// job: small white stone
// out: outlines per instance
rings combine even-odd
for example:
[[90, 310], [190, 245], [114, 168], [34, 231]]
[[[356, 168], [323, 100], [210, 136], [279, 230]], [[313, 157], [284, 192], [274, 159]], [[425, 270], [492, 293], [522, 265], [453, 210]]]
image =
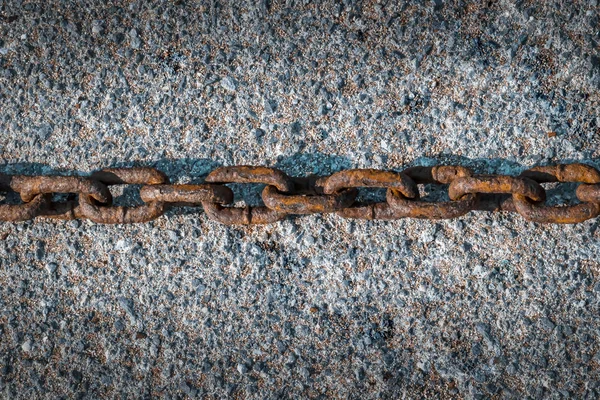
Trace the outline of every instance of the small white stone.
[[32, 347], [32, 344], [30, 340], [28, 340], [24, 342], [21, 347], [24, 352], [30, 352]]
[[221, 86], [225, 89], [232, 92], [236, 91], [237, 87], [237, 85], [236, 81], [232, 78], [228, 76], [226, 77], [224, 77], [221, 81]]
[[122, 239], [116, 242], [115, 249], [116, 250], [123, 253], [128, 252], [132, 247], [131, 243], [127, 240], [124, 240]]
[[57, 268], [58, 267], [56, 263], [52, 262], [45, 264], [45, 268], [48, 273], [48, 274], [52, 275], [56, 272]]

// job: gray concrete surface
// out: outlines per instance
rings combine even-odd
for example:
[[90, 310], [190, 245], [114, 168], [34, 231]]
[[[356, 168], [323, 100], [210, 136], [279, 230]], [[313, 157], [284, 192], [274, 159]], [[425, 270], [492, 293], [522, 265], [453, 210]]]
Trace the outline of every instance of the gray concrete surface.
[[[599, 245], [598, 219], [572, 226], [538, 226], [515, 215], [474, 213], [457, 220], [435, 222], [411, 220], [384, 223], [343, 220], [333, 215], [293, 218], [267, 227], [227, 227], [210, 222], [201, 210], [187, 210], [142, 225], [106, 226], [85, 222], [0, 223], [0, 392], [3, 398], [533, 398], [597, 398], [600, 394]], [[156, 165], [177, 182], [199, 181], [218, 165], [259, 164], [278, 166], [291, 175], [322, 174], [353, 167], [400, 169], [412, 165], [459, 162], [480, 172], [515, 173], [535, 164], [579, 160], [598, 167], [600, 62], [598, 1], [345, 1], [341, 2], [290, 1], [201, 2], [181, 0], [170, 2], [64, 1], [0, 2], [0, 173], [86, 173], [105, 166]], [[258, 188], [245, 186], [240, 198], [257, 204]], [[565, 185], [551, 201], [573, 200], [572, 185]], [[138, 201], [136, 194], [124, 193], [122, 202]]]

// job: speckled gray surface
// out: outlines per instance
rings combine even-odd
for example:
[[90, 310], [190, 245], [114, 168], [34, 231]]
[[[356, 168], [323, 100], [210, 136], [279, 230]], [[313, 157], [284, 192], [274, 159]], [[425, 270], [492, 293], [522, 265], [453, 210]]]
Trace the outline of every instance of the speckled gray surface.
[[[0, 224], [0, 392], [4, 398], [170, 398], [401, 398], [597, 398], [600, 394], [600, 284], [598, 219], [573, 226], [538, 226], [514, 215], [474, 213], [454, 221], [349, 222], [333, 215], [292, 218], [267, 227], [227, 227], [210, 222], [201, 210], [187, 210], [142, 225], [106, 226], [81, 221]], [[285, 2], [92, 2], [88, 1], [4, 2], [0, 3], [0, 173], [88, 173], [96, 168], [124, 165], [157, 165], [175, 181], [199, 181], [218, 165], [261, 164], [277, 166], [294, 176], [358, 167], [398, 169], [411, 165], [458, 163], [482, 172], [516, 173], [533, 164], [577, 160], [599, 167], [600, 12], [597, 2], [546, 1], [318, 2], [292, 0]], [[257, 187], [245, 187], [242, 197], [251, 203], [259, 201]], [[572, 199], [568, 184], [552, 200]]]

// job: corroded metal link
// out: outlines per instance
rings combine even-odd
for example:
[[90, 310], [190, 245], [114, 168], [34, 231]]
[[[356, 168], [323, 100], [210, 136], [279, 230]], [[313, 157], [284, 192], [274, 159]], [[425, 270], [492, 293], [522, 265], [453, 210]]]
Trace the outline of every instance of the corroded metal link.
[[363, 205], [359, 204], [336, 212], [336, 214], [344, 218], [371, 220], [396, 220], [406, 218], [406, 215], [403, 211], [394, 209], [387, 202], [381, 202], [377, 203], [367, 204]]
[[323, 192], [326, 194], [332, 194], [342, 189], [364, 187], [391, 188], [398, 190], [405, 196], [409, 198], [418, 198], [418, 189], [414, 181], [409, 177], [403, 173], [388, 171], [369, 169], [354, 169], [335, 173], [325, 179], [323, 186]]
[[134, 207], [120, 206], [103, 207], [95, 205], [88, 201], [82, 201], [79, 206], [81, 215], [97, 223], [110, 224], [123, 224], [147, 222], [155, 219], [161, 216], [164, 212], [165, 207], [164, 203], [156, 202]]
[[[235, 166], [231, 167], [220, 167], [208, 174], [205, 182], [218, 184], [239, 183], [257, 183], [269, 185], [284, 193], [291, 193], [294, 189], [294, 184], [291, 178], [281, 171], [277, 169], [273, 168], [250, 166]], [[231, 225], [238, 224], [242, 225], [265, 224], [274, 222], [283, 219], [287, 213], [270, 209], [266, 206], [252, 207], [247, 206], [242, 208], [234, 207], [224, 207], [220, 204], [210, 201], [203, 201], [202, 203], [206, 213], [212, 219], [225, 224]]]
[[434, 166], [430, 167], [422, 166], [411, 167], [404, 170], [403, 173], [410, 177], [415, 183], [420, 184], [430, 183], [449, 184], [456, 179], [460, 178], [473, 176], [472, 171], [465, 167], [459, 166]]
[[48, 195], [44, 194], [38, 194], [29, 202], [18, 204], [0, 204], [0, 221], [15, 222], [24, 221], [33, 219], [43, 211], [48, 206], [50, 199]]
[[[513, 200], [516, 211], [526, 219], [530, 221], [541, 223], [554, 223], [569, 224], [582, 222], [588, 219], [597, 217], [600, 213], [600, 204], [592, 202], [586, 202], [579, 204], [567, 206], [548, 206], [531, 202], [526, 196], [514, 193]], [[600, 182], [600, 173], [593, 167], [583, 164], [559, 164], [561, 165], [535, 167], [525, 171], [521, 175], [534, 180], [540, 183], [549, 182], [586, 182], [579, 187], [589, 186], [585, 183], [592, 184]]]
[[[416, 183], [409, 177], [403, 173], [370, 169], [355, 169], [335, 173], [324, 180], [323, 188], [323, 192], [327, 194], [333, 194], [345, 189], [363, 187], [372, 187], [394, 189], [401, 193], [408, 198], [418, 198], [418, 189]], [[393, 209], [386, 201], [372, 204], [358, 205], [342, 209], [336, 213], [344, 218], [365, 219], [372, 219], [393, 220], [403, 218], [406, 216], [398, 211]]]
[[162, 171], [149, 167], [125, 167], [121, 168], [108, 168], [93, 172], [89, 178], [102, 182], [107, 185], [130, 184], [155, 185], [167, 183], [169, 182], [168, 178]]
[[461, 200], [437, 202], [430, 202], [418, 200], [409, 200], [402, 196], [397, 190], [389, 189], [386, 195], [387, 202], [395, 211], [405, 217], [414, 218], [439, 219], [450, 219], [459, 217], [468, 213], [477, 205], [477, 198], [475, 194], [466, 194]]
[[325, 213], [333, 212], [350, 206], [354, 201], [357, 195], [357, 190], [352, 188], [346, 189], [336, 193], [327, 195], [323, 194], [319, 195], [306, 195], [300, 194], [290, 195], [279, 192], [275, 186], [267, 185], [262, 192], [262, 197], [263, 201], [267, 207], [276, 211], [291, 214], [302, 214]]
[[541, 201], [545, 200], [546, 196], [545, 190], [538, 183], [531, 179], [523, 177], [517, 177], [502, 175], [477, 175], [479, 176], [458, 178], [451, 183], [449, 189], [449, 196], [451, 200], [458, 200], [467, 194], [488, 193], [502, 193], [519, 194], [527, 197], [534, 201]]
[[291, 179], [284, 173], [278, 169], [272, 168], [253, 166], [233, 166], [231, 167], [220, 167], [209, 173], [205, 180], [208, 183], [219, 183], [223, 184], [232, 183], [260, 183], [274, 186], [282, 192], [292, 192], [294, 189], [294, 185]]
[[[51, 195], [44, 193], [35, 195], [31, 198], [26, 193], [25, 197], [21, 192], [21, 200], [27, 199], [27, 202], [22, 204], [4, 204], [0, 205], [0, 221], [21, 221], [33, 219], [37, 217], [44, 217], [49, 216], [53, 218], [70, 219], [78, 218], [81, 216], [74, 211], [78, 209], [77, 203], [70, 202], [62, 203], [53, 203], [51, 200]], [[11, 176], [0, 174], [0, 191], [16, 191], [10, 186], [14, 180], [15, 176]], [[110, 201], [110, 193], [104, 185], [108, 194], [108, 198]], [[77, 191], [73, 191], [66, 189], [70, 194]], [[34, 178], [42, 178], [40, 177], [31, 177]], [[55, 177], [46, 177], [49, 178], [57, 178]]]
[[588, 184], [595, 184], [600, 183], [600, 171], [588, 165], [577, 163], [575, 164], [561, 164], [550, 166], [542, 166], [534, 167], [523, 172], [520, 175], [534, 180], [539, 183], [552, 182], [578, 182]]
[[589, 219], [597, 217], [600, 213], [600, 204], [596, 203], [583, 203], [570, 206], [557, 206], [557, 207], [538, 205], [530, 202], [528, 198], [519, 194], [513, 194], [513, 200], [516, 211], [526, 219], [533, 222], [544, 223], [570, 224], [582, 222]]
[[583, 164], [562, 164], [554, 166], [547, 166], [537, 167], [524, 171], [522, 175], [531, 177], [539, 182], [577, 182], [581, 183], [576, 190], [576, 195], [579, 200], [583, 202], [594, 203], [600, 203], [600, 171], [593, 167]]
[[153, 185], [143, 186], [140, 191], [140, 197], [145, 202], [161, 202], [182, 205], [199, 205], [203, 202], [210, 202], [222, 204], [230, 204], [233, 200], [233, 193], [231, 189], [225, 186], [213, 184], [202, 184], [198, 185]]
[[275, 186], [269, 185], [265, 187], [262, 193], [262, 197], [263, 201], [268, 208], [281, 212], [292, 214], [302, 214], [325, 213], [333, 212], [350, 206], [354, 201], [358, 193], [357, 189], [351, 188], [342, 190], [338, 193], [330, 194], [323, 194], [323, 184], [326, 177], [310, 176], [305, 178], [301, 177], [290, 178], [294, 181], [294, 194], [289, 194], [281, 193]]
[[219, 204], [208, 202], [202, 202], [204, 209], [210, 219], [214, 220], [227, 225], [244, 225], [267, 224], [276, 222], [285, 218], [288, 214], [272, 210], [266, 207], [253, 207], [247, 206], [242, 208], [234, 207], [224, 207]]
[[13, 176], [9, 184], [12, 190], [19, 193], [24, 202], [29, 202], [39, 194], [66, 193], [85, 193], [97, 201], [103, 203], [110, 203], [112, 198], [107, 186], [97, 180], [93, 180], [82, 177], [68, 176]]
[[576, 191], [576, 195], [579, 200], [583, 202], [596, 203], [600, 203], [600, 184], [596, 184], [592, 185], [588, 184], [589, 185], [580, 185]]
[[[386, 196], [388, 204], [397, 212], [406, 217], [415, 218], [442, 219], [449, 219], [458, 217], [467, 213], [473, 209], [477, 202], [476, 194], [467, 194], [462, 199], [452, 201], [430, 202], [419, 200], [408, 199], [395, 189], [388, 189]], [[431, 183], [448, 184], [455, 180], [455, 179], [472, 176], [471, 171], [464, 167], [456, 166], [436, 166], [432, 167], [415, 167], [402, 171], [418, 184], [425, 183]]]
[[[134, 207], [118, 206], [103, 206], [95, 203], [91, 197], [81, 194], [79, 197], [79, 212], [81, 216], [98, 223], [113, 224], [137, 223], [150, 221], [157, 218], [163, 214], [165, 209], [164, 203], [160, 202], [152, 202], [139, 206]], [[168, 181], [167, 177], [160, 171], [149, 168], [114, 168], [96, 172], [91, 176], [108, 185], [119, 184], [162, 184]]]

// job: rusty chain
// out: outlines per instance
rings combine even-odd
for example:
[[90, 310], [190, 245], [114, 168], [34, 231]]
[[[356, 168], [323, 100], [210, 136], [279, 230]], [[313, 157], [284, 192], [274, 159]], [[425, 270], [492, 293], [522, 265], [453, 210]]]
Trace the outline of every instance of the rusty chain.
[[[0, 221], [24, 221], [38, 218], [65, 219], [88, 219], [97, 223], [114, 224], [139, 223], [154, 220], [173, 207], [189, 207], [202, 206], [210, 219], [226, 224], [240, 224], [244, 225], [273, 223], [293, 214], [337, 213], [340, 217], [373, 220], [392, 220], [405, 218], [445, 219], [456, 218], [476, 210], [516, 212], [527, 220], [539, 223], [579, 223], [600, 215], [600, 171], [588, 165], [576, 163], [536, 167], [524, 171], [519, 176], [497, 175], [477, 175], [467, 168], [458, 166], [413, 167], [400, 172], [366, 169], [346, 170], [327, 176], [290, 177], [279, 169], [256, 166], [242, 166], [220, 167], [209, 173], [203, 184], [170, 184], [166, 175], [157, 169], [142, 167], [106, 169], [92, 173], [89, 177], [71, 176], [42, 176], [0, 175], [0, 191], [12, 197], [20, 196], [20, 202], [0, 203]], [[571, 205], [551, 206], [545, 204], [546, 192], [542, 183], [579, 183], [575, 193], [579, 203]], [[262, 192], [263, 207], [233, 207], [234, 193], [227, 185], [249, 183], [266, 185]], [[143, 204], [134, 206], [114, 206], [110, 185], [137, 185]], [[426, 201], [421, 199], [418, 186], [423, 184], [448, 185], [448, 201]], [[381, 188], [386, 190], [386, 199], [382, 202], [357, 203], [358, 188]], [[68, 194], [66, 200], [57, 199], [57, 194]]]

